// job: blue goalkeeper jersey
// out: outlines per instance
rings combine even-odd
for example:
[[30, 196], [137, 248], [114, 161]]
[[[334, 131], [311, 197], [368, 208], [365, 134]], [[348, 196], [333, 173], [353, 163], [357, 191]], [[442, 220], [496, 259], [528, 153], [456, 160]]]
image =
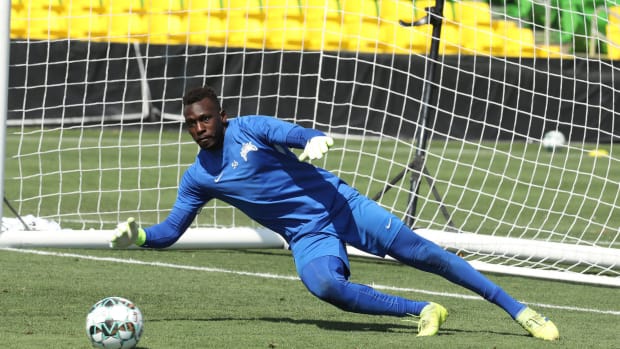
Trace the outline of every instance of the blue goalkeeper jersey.
[[191, 224], [202, 206], [212, 199], [219, 199], [236, 207], [262, 225], [283, 236], [294, 253], [296, 264], [299, 271], [309, 261], [318, 256], [327, 255], [338, 255], [346, 262], [344, 247], [345, 242], [370, 253], [383, 256], [404, 223], [331, 173], [306, 162], [299, 161], [289, 148], [303, 148], [311, 137], [325, 135], [319, 131], [305, 128], [267, 116], [245, 116], [229, 120], [222, 148], [218, 150], [200, 150], [195, 161], [185, 172], [180, 183], [177, 198], [168, 217], [161, 223], [145, 228], [146, 240], [142, 247], [162, 248], [169, 246], [178, 240]]
[[145, 229], [147, 236], [145, 247], [165, 247], [174, 243], [189, 226], [202, 206], [210, 200], [216, 198], [235, 206], [260, 224], [280, 234], [290, 243], [303, 234], [343, 228], [349, 222], [339, 222], [337, 213], [347, 205], [347, 199], [358, 193], [336, 176], [325, 170], [299, 160], [288, 148], [303, 148], [308, 140], [324, 133], [266, 116], [244, 116], [229, 120], [225, 133], [223, 147], [218, 150], [200, 150], [195, 161], [183, 175], [178, 191], [177, 199], [168, 218], [162, 223]]

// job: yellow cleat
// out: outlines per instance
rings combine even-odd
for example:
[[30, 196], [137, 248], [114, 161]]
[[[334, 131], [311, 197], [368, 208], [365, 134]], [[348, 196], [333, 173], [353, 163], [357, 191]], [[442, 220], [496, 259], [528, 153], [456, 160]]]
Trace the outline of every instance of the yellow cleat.
[[515, 320], [534, 337], [545, 340], [557, 340], [559, 337], [559, 332], [554, 323], [547, 318], [528, 307], [527, 307], [518, 314]]
[[419, 316], [420, 320], [418, 323], [418, 337], [429, 336], [433, 336], [437, 334], [441, 325], [446, 321], [448, 315], [448, 311], [442, 306], [436, 303], [431, 302], [423, 308]]

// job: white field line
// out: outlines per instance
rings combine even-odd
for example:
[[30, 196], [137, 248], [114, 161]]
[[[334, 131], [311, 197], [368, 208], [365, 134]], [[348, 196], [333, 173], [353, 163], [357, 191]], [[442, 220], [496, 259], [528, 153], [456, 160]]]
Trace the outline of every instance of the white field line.
[[[274, 279], [299, 281], [298, 276], [291, 276], [266, 273], [249, 272], [207, 267], [184, 265], [159, 262], [142, 261], [138, 260], [96, 256], [79, 254], [54, 252], [28, 249], [6, 248], [0, 248], [0, 250], [12, 252], [58, 257], [75, 258], [87, 260], [148, 266], [177, 269], [217, 273], [222, 273], [245, 276]], [[373, 284], [371, 286], [377, 289], [391, 291], [409, 292], [444, 297], [471, 300], [483, 300], [480, 296], [453, 293], [439, 292], [419, 289]], [[544, 308], [600, 314], [615, 315], [620, 317], [620, 311], [616, 310], [604, 310], [542, 303], [522, 302], [533, 306]]]

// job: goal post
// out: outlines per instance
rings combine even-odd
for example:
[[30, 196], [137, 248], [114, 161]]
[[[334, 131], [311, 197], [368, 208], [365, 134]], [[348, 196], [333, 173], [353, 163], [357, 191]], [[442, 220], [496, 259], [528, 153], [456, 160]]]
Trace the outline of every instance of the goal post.
[[[229, 115], [265, 114], [321, 130], [335, 137], [336, 144], [317, 165], [327, 168], [390, 211], [407, 220], [412, 195], [416, 199], [415, 230], [461, 256], [481, 270], [617, 286], [620, 279], [620, 172], [618, 111], [620, 12], [611, 2], [565, 9], [556, 3], [513, 3], [458, 0], [444, 2], [438, 57], [430, 55], [432, 29], [428, 24], [412, 27], [401, 26], [425, 16], [436, 0], [223, 0], [141, 0], [15, 0], [11, 2], [10, 59], [1, 69], [9, 68], [3, 146], [6, 155], [2, 181], [3, 193], [21, 215], [57, 222], [63, 230], [20, 232], [13, 228], [0, 234], [0, 245], [7, 247], [53, 246], [102, 248], [115, 225], [133, 215], [144, 226], [164, 220], [174, 201], [182, 172], [193, 162], [198, 149], [183, 127], [181, 97], [188, 88], [208, 84], [216, 88]], [[180, 246], [213, 247], [221, 246], [256, 247], [270, 235], [235, 208], [215, 200], [204, 207]], [[414, 140], [423, 133], [428, 136], [425, 149], [419, 149]], [[282, 241], [269, 238], [262, 247], [286, 247]], [[550, 131], [560, 131], [565, 140], [544, 137]], [[422, 110], [430, 112], [429, 124], [421, 121]], [[436, 92], [432, 99], [424, 95], [430, 85]], [[436, 65], [434, 78], [428, 78], [429, 65]], [[425, 151], [422, 162], [414, 161], [420, 150]], [[561, 19], [571, 13], [572, 27]], [[227, 246], [213, 242], [224, 236]]]
[[[4, 194], [4, 183], [5, 149], [7, 110], [8, 104], [7, 100], [8, 96], [9, 55], [10, 45], [10, 2], [5, 4], [4, 8], [0, 8], [0, 23], [4, 23], [0, 27], [0, 194]], [[3, 216], [3, 205], [0, 205], [0, 220]]]

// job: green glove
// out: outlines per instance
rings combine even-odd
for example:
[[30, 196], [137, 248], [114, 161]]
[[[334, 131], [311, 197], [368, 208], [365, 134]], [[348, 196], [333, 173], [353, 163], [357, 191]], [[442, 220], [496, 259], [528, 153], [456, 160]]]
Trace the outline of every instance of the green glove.
[[144, 244], [146, 240], [146, 234], [144, 229], [138, 227], [138, 225], [133, 217], [131, 217], [125, 222], [121, 223], [118, 225], [112, 238], [110, 241], [110, 248], [126, 248], [134, 244], [140, 246]]
[[321, 159], [331, 146], [333, 146], [334, 142], [332, 138], [327, 136], [317, 136], [310, 139], [307, 143], [302, 154], [297, 158], [301, 161], [319, 159]]

